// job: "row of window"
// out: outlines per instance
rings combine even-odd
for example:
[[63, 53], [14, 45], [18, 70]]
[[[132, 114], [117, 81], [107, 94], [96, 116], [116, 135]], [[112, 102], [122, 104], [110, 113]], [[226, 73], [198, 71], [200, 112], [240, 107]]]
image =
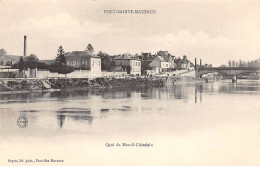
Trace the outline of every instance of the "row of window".
[[167, 64], [162, 64], [162, 67], [169, 67], [169, 65]]
[[[80, 65], [80, 61], [69, 62], [68, 60], [67, 65], [72, 65], [75, 66], [73, 65], [78, 66]], [[86, 65], [87, 64], [87, 60], [82, 60], [82, 65]]]
[[[68, 60], [67, 65], [78, 66], [80, 65], [80, 62], [79, 61], [69, 62]], [[82, 65], [87, 65], [87, 60], [83, 60], [82, 63]], [[95, 64], [95, 61], [92, 61], [92, 66], [96, 65]], [[97, 61], [98, 66], [100, 66], [100, 61]]]
[[141, 66], [141, 63], [139, 62], [132, 62], [132, 66]]
[[97, 66], [100, 66], [100, 61], [96, 61], [92, 61], [92, 66], [95, 66], [95, 62], [99, 65]]

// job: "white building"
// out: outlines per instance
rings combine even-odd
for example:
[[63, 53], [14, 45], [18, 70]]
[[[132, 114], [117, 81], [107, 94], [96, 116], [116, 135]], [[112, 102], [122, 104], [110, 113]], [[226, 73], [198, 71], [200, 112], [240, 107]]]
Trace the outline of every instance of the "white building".
[[126, 54], [119, 56], [114, 59], [115, 63], [115, 66], [114, 71], [126, 71], [128, 75], [129, 74], [136, 75], [141, 75], [141, 61], [139, 60], [134, 59], [130, 56]]
[[156, 74], [159, 74], [167, 72], [170, 67], [170, 63], [164, 60], [165, 59], [161, 56], [156, 56], [155, 58], [149, 65], [152, 67]]

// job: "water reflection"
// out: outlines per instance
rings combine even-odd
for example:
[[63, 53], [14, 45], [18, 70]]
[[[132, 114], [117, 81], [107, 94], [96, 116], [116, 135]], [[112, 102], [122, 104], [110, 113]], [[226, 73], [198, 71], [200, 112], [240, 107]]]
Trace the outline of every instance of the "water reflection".
[[203, 89], [202, 85], [196, 85], [195, 88], [195, 103], [197, 103], [197, 99], [198, 95], [197, 97], [198, 94], [197, 94], [199, 90], [199, 99], [201, 104], [202, 102], [202, 95]]
[[73, 121], [85, 123], [86, 121], [88, 125], [91, 125], [93, 121], [94, 118], [92, 116], [84, 115], [86, 116], [80, 115], [69, 115], [57, 114], [57, 118], [59, 127], [62, 128], [63, 128], [65, 121], [66, 118], [67, 120], [68, 121], [73, 120]]
[[[131, 98], [147, 100], [166, 100], [164, 99], [173, 100], [183, 100], [184, 104], [194, 99], [193, 103], [197, 104], [198, 103], [202, 104], [203, 95], [215, 95], [218, 93], [239, 93], [242, 91], [259, 91], [259, 82], [246, 82], [234, 84], [227, 82], [223, 81], [221, 82], [211, 83], [181, 84], [177, 84], [177, 85], [158, 88], [148, 88], [126, 89], [109, 89], [95, 92], [91, 91], [79, 92], [81, 94], [69, 94], [72, 92], [68, 91], [59, 92], [58, 97], [64, 96], [76, 97], [78, 100], [79, 96], [88, 96], [83, 98], [88, 98], [94, 95], [99, 96], [103, 99], [113, 100], [114, 99], [124, 99]], [[81, 122], [88, 122], [85, 124], [91, 125], [95, 118], [107, 117], [103, 115], [109, 116], [116, 113], [137, 111], [136, 107], [132, 107], [127, 105], [119, 107], [112, 108], [108, 108], [104, 105], [99, 105], [97, 112], [99, 113], [94, 115], [92, 109], [78, 108], [72, 108], [66, 107], [62, 108], [57, 111], [57, 116], [59, 127], [63, 128], [65, 119], [70, 120]], [[144, 112], [163, 112], [168, 111], [163, 107], [143, 107], [140, 109]]]
[[60, 128], [62, 128], [66, 117], [65, 115], [57, 115], [57, 117], [58, 123]]
[[260, 89], [260, 85], [259, 81], [245, 81], [241, 80], [236, 83], [233, 83], [223, 82], [221, 86], [220, 84], [219, 91], [217, 92], [226, 93], [235, 93], [239, 94], [246, 93], [255, 94], [259, 94]]
[[64, 125], [65, 119], [69, 120], [80, 121], [84, 122], [87, 121], [90, 126], [92, 123], [93, 117], [91, 115], [91, 111], [90, 109], [80, 108], [69, 108], [65, 107], [60, 109], [56, 112], [57, 114], [57, 118], [59, 126], [61, 129]]
[[46, 93], [38, 93], [10, 94], [0, 95], [0, 115], [2, 126], [7, 126], [11, 123], [15, 123], [19, 116], [26, 116], [30, 122], [30, 126], [34, 128], [62, 128], [63, 131], [74, 128], [85, 130], [87, 128], [92, 127], [94, 128], [99, 121], [110, 119], [111, 117], [118, 118], [113, 123], [119, 120], [131, 118], [137, 116], [148, 118], [152, 115], [159, 115], [166, 116], [171, 113], [176, 114], [181, 114], [190, 113], [192, 109], [202, 106], [204, 107], [210, 100], [212, 104], [220, 104], [219, 107], [223, 107], [222, 103], [215, 102], [224, 98], [234, 98], [233, 95], [248, 96], [251, 100], [251, 95], [260, 95], [260, 85], [259, 81], [243, 81], [241, 80], [237, 83], [232, 83], [229, 81], [223, 81], [211, 83], [182, 83], [175, 85], [161, 87], [147, 88], [141, 87], [135, 88], [97, 89], [99, 90], [79, 89], [62, 90], [58, 92]]
[[[199, 96], [200, 103], [202, 101], [203, 93], [208, 93], [212, 94], [217, 92], [220, 93], [237, 93], [250, 92], [259, 93], [260, 89], [260, 85], [259, 81], [251, 81], [241, 80], [236, 83], [231, 83], [228, 81], [224, 81], [212, 83], [199, 83], [193, 84], [189, 83], [185, 84], [179, 84], [165, 87], [157, 88], [151, 88], [139, 87], [134, 89], [132, 88], [125, 88], [103, 89], [71, 89], [48, 93], [30, 93], [8, 94], [0, 95], [0, 104], [26, 103], [30, 103], [42, 101], [52, 99], [65, 99], [70, 98], [77, 99], [75, 98], [85, 99], [89, 99], [93, 96], [100, 96], [105, 99], [116, 99], [136, 97], [140, 97], [144, 99], [157, 99], [168, 98], [181, 99], [186, 103], [194, 93], [194, 98], [196, 104]], [[134, 95], [139, 94], [136, 96]]]

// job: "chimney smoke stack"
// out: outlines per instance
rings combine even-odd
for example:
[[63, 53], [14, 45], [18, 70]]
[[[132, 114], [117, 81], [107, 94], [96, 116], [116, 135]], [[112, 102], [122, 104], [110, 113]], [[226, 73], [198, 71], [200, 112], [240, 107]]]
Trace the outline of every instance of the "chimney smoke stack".
[[27, 54], [27, 36], [24, 36], [24, 56], [28, 55]]

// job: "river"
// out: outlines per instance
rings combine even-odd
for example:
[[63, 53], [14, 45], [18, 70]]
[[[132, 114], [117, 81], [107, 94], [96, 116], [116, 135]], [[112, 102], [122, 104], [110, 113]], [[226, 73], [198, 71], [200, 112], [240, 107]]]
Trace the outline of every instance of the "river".
[[[157, 88], [94, 90], [73, 89], [59, 92], [0, 95], [0, 165], [15, 165], [7, 160], [25, 159], [32, 159], [31, 163], [20, 163], [19, 165], [150, 165], [260, 165], [260, 81], [239, 80], [235, 83], [231, 83], [231, 79], [218, 82], [210, 83], [185, 83]], [[24, 115], [28, 120], [28, 125], [21, 129], [17, 124], [17, 118]], [[36, 162], [35, 159], [51, 159], [64, 160], [64, 163]]]

